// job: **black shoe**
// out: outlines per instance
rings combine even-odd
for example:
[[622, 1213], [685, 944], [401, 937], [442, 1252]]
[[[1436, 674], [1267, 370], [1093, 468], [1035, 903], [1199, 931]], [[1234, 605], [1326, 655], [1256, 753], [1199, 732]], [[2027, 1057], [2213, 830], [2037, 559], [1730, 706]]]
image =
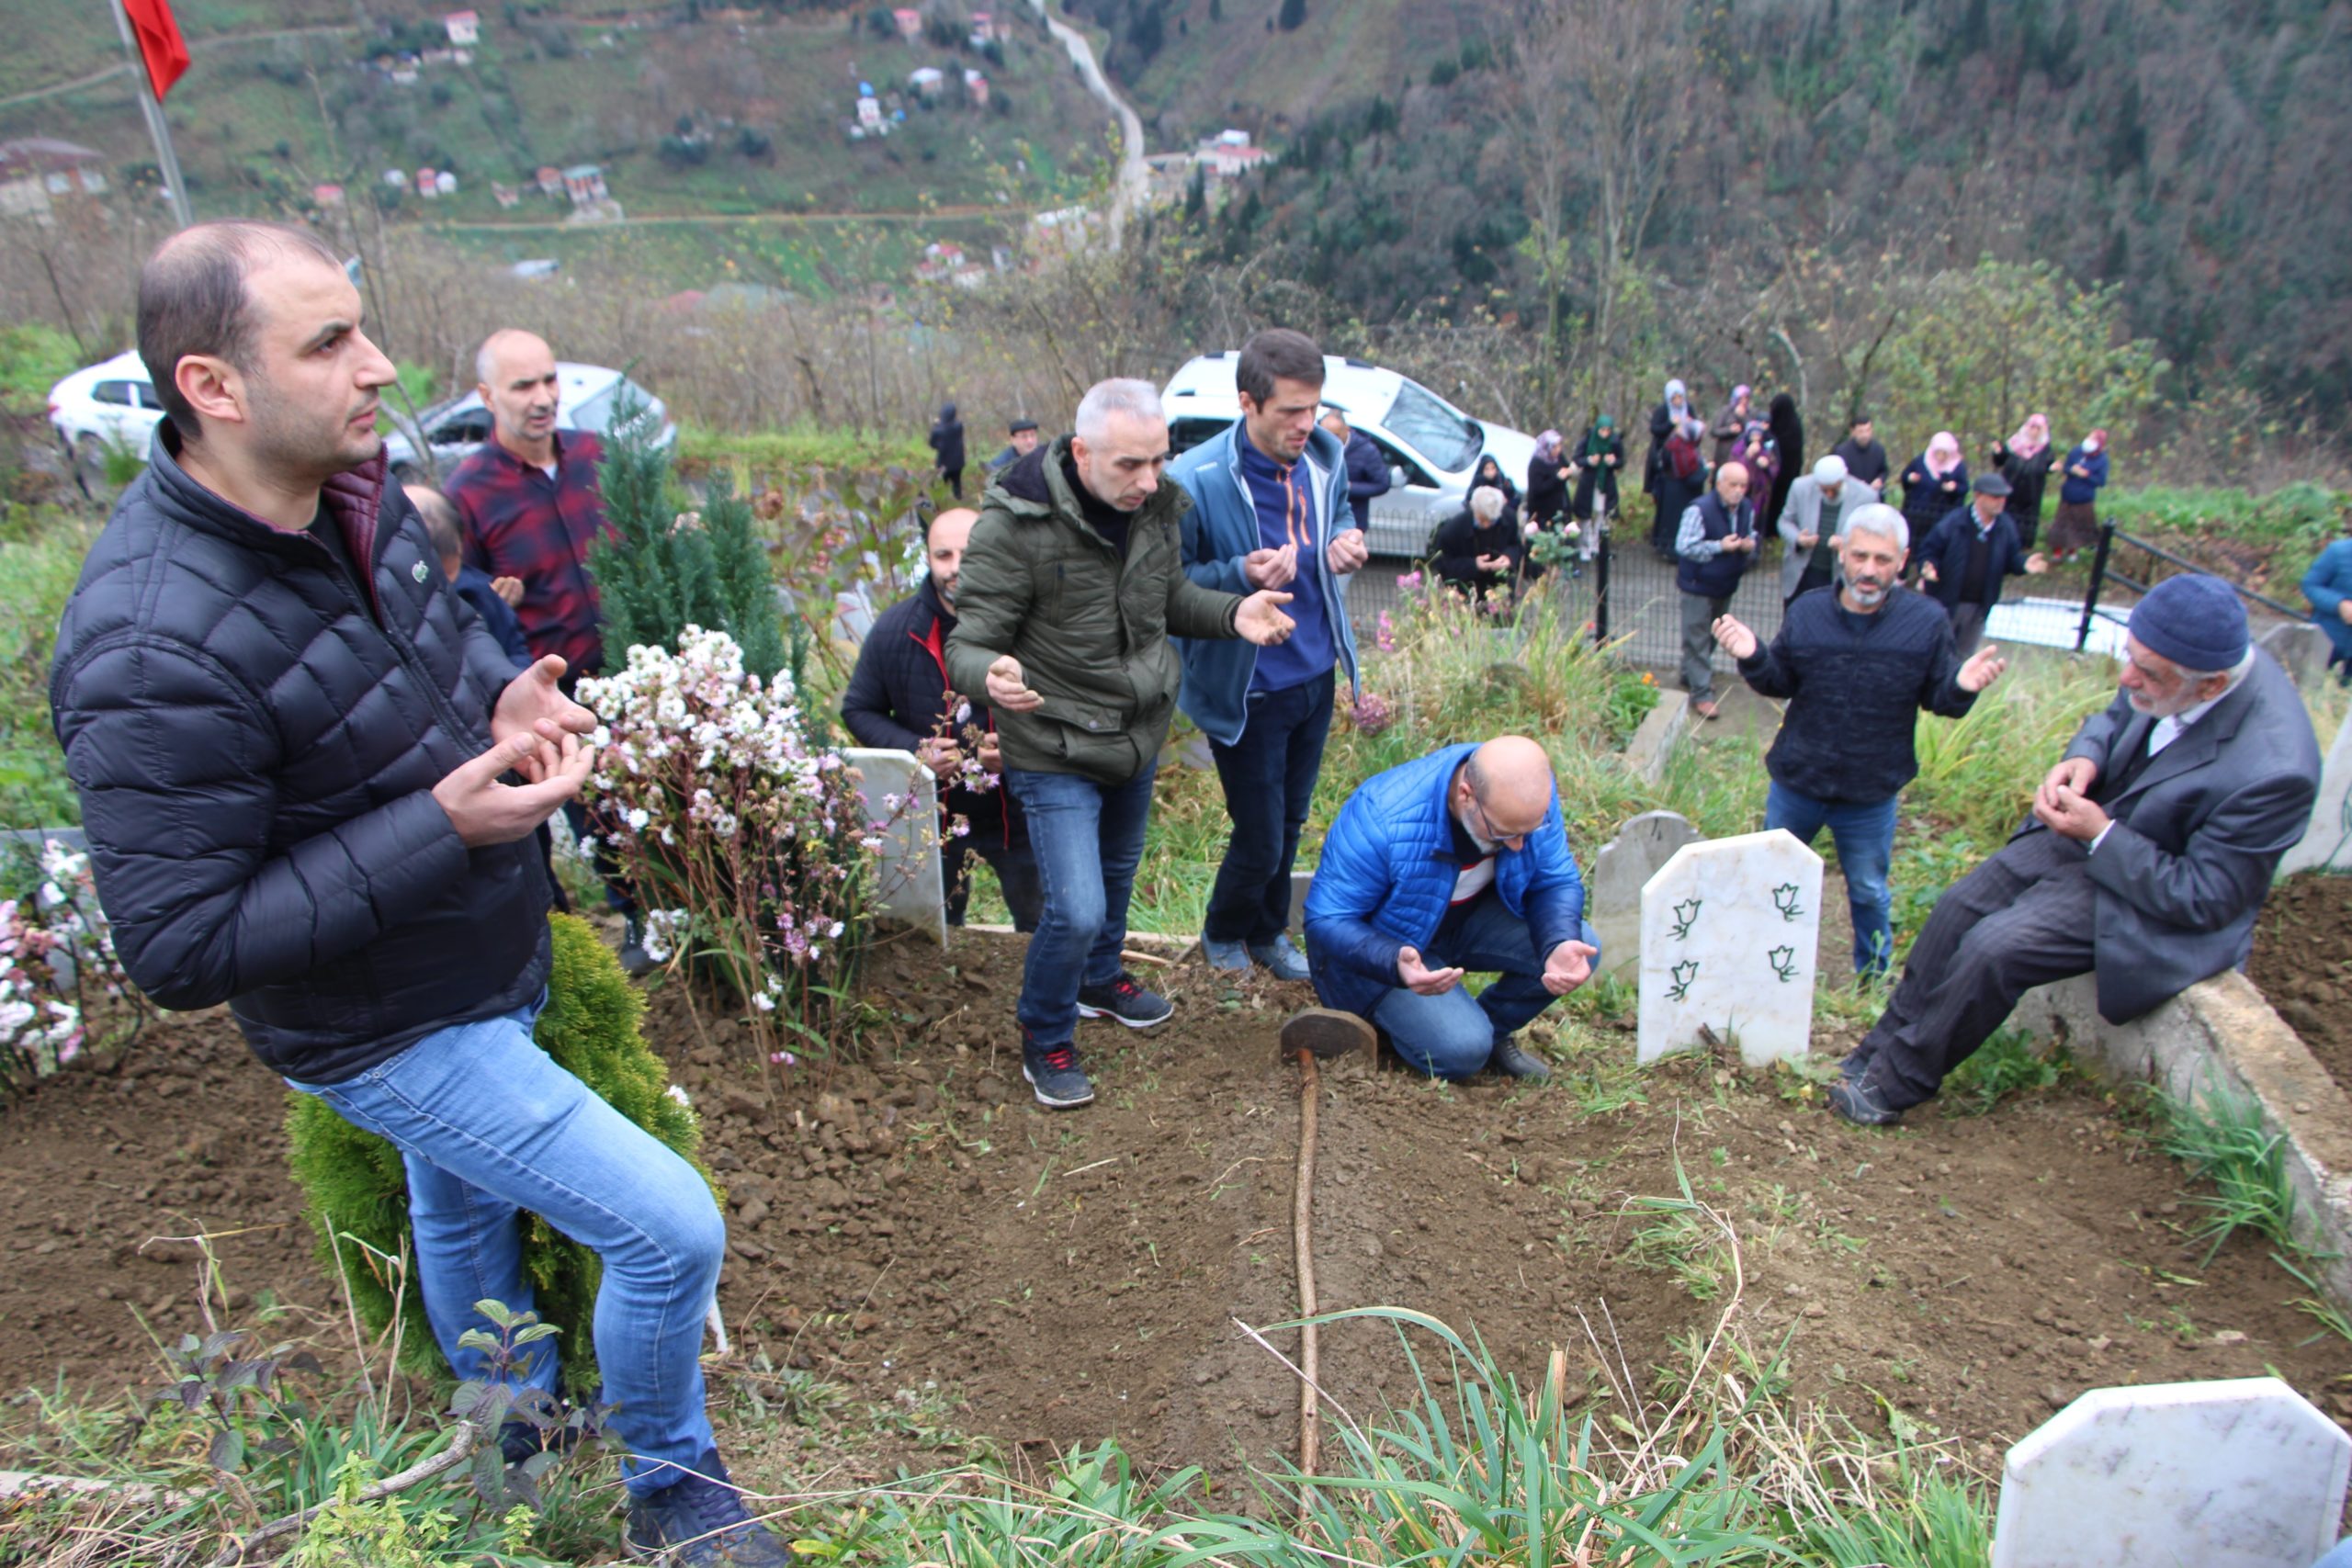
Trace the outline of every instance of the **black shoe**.
[[1537, 1080], [1548, 1079], [1552, 1072], [1548, 1065], [1521, 1045], [1515, 1038], [1507, 1038], [1496, 1043], [1488, 1066], [1494, 1070], [1510, 1077]]
[[707, 1453], [696, 1468], [701, 1472], [628, 1504], [623, 1545], [635, 1560], [688, 1568], [789, 1568], [796, 1559], [784, 1542], [752, 1518], [715, 1450]]
[[1066, 1043], [1050, 1048], [1037, 1046], [1023, 1028], [1023, 1077], [1031, 1085], [1039, 1104], [1049, 1110], [1072, 1110], [1089, 1103], [1095, 1098], [1091, 1081], [1080, 1064], [1074, 1044]]
[[1892, 1126], [1900, 1123], [1902, 1111], [1885, 1106], [1864, 1078], [1858, 1078], [1831, 1086], [1827, 1093], [1828, 1104], [1834, 1114], [1849, 1122], [1863, 1126]]
[[1078, 996], [1078, 1013], [1084, 1018], [1109, 1017], [1132, 1028], [1148, 1028], [1165, 1021], [1172, 1015], [1172, 1006], [1166, 998], [1143, 987], [1130, 974], [1122, 972], [1114, 981], [1105, 986], [1082, 986]]
[[632, 977], [641, 976], [660, 966], [643, 946], [643, 922], [639, 916], [631, 915], [626, 919], [623, 942], [618, 952], [619, 962], [625, 972]]
[[1849, 1084], [1859, 1082], [1867, 1072], [1871, 1060], [1858, 1048], [1847, 1055], [1838, 1065], [1838, 1071], [1840, 1081]]

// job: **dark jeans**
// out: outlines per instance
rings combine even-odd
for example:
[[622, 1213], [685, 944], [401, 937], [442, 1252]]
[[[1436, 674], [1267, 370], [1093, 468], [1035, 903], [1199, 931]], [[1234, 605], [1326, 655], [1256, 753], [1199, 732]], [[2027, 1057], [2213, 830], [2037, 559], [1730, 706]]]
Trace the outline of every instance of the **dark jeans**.
[[1858, 974], [1883, 973], [1892, 953], [1891, 897], [1888, 876], [1899, 796], [1868, 804], [1817, 799], [1773, 780], [1769, 786], [1764, 829], [1784, 829], [1809, 846], [1826, 826], [1831, 831], [1847, 885], [1854, 935], [1853, 962]]
[[1282, 690], [1249, 694], [1243, 734], [1233, 746], [1210, 743], [1232, 824], [1227, 849], [1210, 894], [1203, 926], [1207, 940], [1270, 943], [1289, 926], [1292, 870], [1330, 728], [1335, 697], [1335, 672], [1328, 671], [1317, 678]]
[[1070, 1042], [1081, 986], [1107, 986], [1118, 978], [1130, 897], [1149, 816], [1154, 773], [1148, 765], [1133, 780], [1114, 787], [1075, 775], [1007, 768], [1002, 777], [1024, 813], [1044, 897], [1040, 918], [1027, 952], [1017, 1016], [1036, 1044], [1049, 1049]]
[[[1475, 998], [1461, 984], [1437, 996], [1423, 996], [1402, 987], [1389, 991], [1372, 1009], [1370, 1020], [1386, 1033], [1399, 1058], [1433, 1077], [1467, 1079], [1485, 1067], [1496, 1045], [1539, 1015], [1556, 1000], [1541, 980], [1547, 954], [1536, 952], [1530, 928], [1491, 890], [1449, 912], [1421, 958], [1430, 969], [1457, 966], [1472, 973], [1494, 973], [1498, 977]], [[1598, 936], [1586, 922], [1578, 938], [1598, 949]]]
[[969, 895], [969, 858], [977, 855], [994, 870], [1016, 931], [1027, 933], [1036, 931], [1043, 897], [1035, 857], [1028, 841], [1009, 845], [1000, 836], [986, 840], [951, 835], [942, 840], [941, 854], [947, 921], [950, 926], [963, 926]]
[[2012, 840], [1941, 897], [1911, 949], [1903, 976], [1885, 1012], [1857, 1049], [1870, 1085], [1888, 1107], [1899, 1110], [1921, 1103], [1936, 1095], [1944, 1078], [1991, 1036], [2027, 989], [2092, 970], [2096, 897], [2083, 845], [2045, 829]]

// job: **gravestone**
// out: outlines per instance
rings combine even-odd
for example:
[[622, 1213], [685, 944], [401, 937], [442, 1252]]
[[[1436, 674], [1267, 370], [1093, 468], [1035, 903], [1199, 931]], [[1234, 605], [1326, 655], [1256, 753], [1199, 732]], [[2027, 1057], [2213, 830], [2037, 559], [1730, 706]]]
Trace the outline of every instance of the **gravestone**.
[[[933, 774], [911, 753], [896, 750], [851, 748], [842, 752], [846, 763], [863, 774], [859, 787], [868, 823], [885, 823], [876, 885], [879, 913], [930, 934], [944, 947], [946, 937], [944, 876], [938, 845], [940, 820]], [[894, 809], [892, 798], [913, 800]]]
[[2352, 873], [2352, 716], [2341, 725], [2324, 760], [2312, 820], [2301, 840], [2287, 852], [2278, 866], [2278, 876], [2313, 868]]
[[2276, 623], [2256, 637], [2256, 645], [2271, 655], [2301, 689], [2312, 689], [2325, 676], [2332, 646], [2325, 632], [2310, 621]]
[[1702, 1025], [1720, 1042], [1737, 1044], [1743, 1063], [1752, 1066], [1807, 1054], [1810, 1037], [1823, 865], [1820, 856], [1781, 829], [1683, 845], [1650, 878], [1643, 891], [1640, 926], [1638, 1060], [1645, 1065], [1665, 1054], [1702, 1045]]
[[1702, 841], [1702, 835], [1679, 814], [1662, 810], [1644, 813], [1627, 820], [1594, 857], [1587, 883], [1586, 914], [1600, 937], [1601, 974], [1621, 974], [1637, 963], [1641, 946], [1642, 890], [1657, 870], [1683, 845]]
[[2352, 1465], [2352, 1438], [2279, 1379], [2260, 1378], [2090, 1390], [2008, 1451], [1998, 1505], [1991, 1568], [2075, 1568], [2087, 1563], [2191, 1565], [2195, 1568], [2307, 1568], [2334, 1543]]

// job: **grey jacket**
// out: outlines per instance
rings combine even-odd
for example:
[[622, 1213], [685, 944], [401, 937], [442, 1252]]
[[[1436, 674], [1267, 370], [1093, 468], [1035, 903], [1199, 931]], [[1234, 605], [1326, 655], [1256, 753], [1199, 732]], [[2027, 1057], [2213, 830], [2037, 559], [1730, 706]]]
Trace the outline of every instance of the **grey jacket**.
[[[2086, 863], [2098, 892], [2094, 947], [2098, 1010], [2111, 1022], [2140, 1017], [2196, 982], [2242, 963], [2250, 953], [2252, 931], [2278, 860], [2306, 828], [2316, 795], [2321, 759], [2311, 723], [2293, 682], [2267, 653], [2259, 652], [2247, 677], [2153, 759], [2107, 808], [2115, 824]], [[2143, 749], [2154, 720], [2133, 710], [2120, 692], [2109, 708], [2088, 719], [2064, 755], [2092, 760], [2105, 775], [2111, 761]], [[2050, 829], [2030, 818], [2018, 835]]]
[[[1869, 486], [1849, 479], [1842, 484], [1837, 504], [1826, 504], [1818, 483], [1809, 472], [1792, 480], [1777, 529], [1785, 546], [1780, 589], [1784, 599], [1795, 592], [1815, 549], [1829, 548], [1846, 516], [1878, 499]], [[1800, 548], [1796, 541], [1804, 534], [1817, 534], [1821, 540], [1814, 547]]]

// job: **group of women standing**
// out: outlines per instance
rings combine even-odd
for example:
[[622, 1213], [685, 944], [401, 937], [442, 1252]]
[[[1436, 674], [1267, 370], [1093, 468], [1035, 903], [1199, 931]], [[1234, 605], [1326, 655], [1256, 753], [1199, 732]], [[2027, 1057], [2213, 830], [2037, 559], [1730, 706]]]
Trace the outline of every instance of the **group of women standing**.
[[[1662, 559], [1673, 560], [1675, 536], [1682, 513], [1706, 491], [1714, 467], [1736, 459], [1747, 468], [1760, 531], [1770, 537], [1793, 480], [1804, 472], [1804, 431], [1792, 397], [1775, 395], [1764, 418], [1753, 413], [1751, 387], [1736, 386], [1712, 423], [1698, 417], [1682, 379], [1669, 379], [1650, 419], [1651, 441], [1643, 486], [1657, 504], [1651, 543]], [[2048, 415], [2035, 412], [2008, 437], [1990, 444], [1984, 457], [2011, 487], [2007, 508], [2028, 551], [2035, 548], [2041, 531], [2048, 482], [2053, 469], [2060, 474], [2059, 505], [2052, 523], [2049, 554], [2054, 561], [2097, 543], [2096, 497], [2109, 477], [2106, 430], [2096, 428], [2060, 459], [2052, 443]], [[1959, 440], [1951, 431], [1939, 431], [1900, 473], [1900, 506], [1916, 540], [1968, 501], [1972, 476]], [[1870, 421], [1854, 420], [1856, 436], [1869, 444]]]

